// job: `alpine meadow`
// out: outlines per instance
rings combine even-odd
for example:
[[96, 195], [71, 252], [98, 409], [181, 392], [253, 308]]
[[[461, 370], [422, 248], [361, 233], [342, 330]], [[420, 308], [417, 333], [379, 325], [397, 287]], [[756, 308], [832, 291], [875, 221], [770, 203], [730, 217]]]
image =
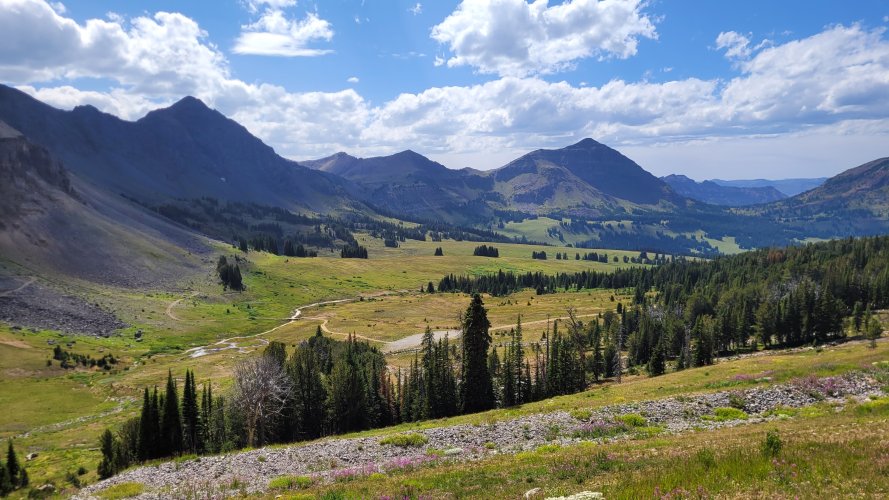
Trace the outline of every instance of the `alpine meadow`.
[[889, 490], [889, 11], [885, 2], [649, 2], [642, 0], [448, 0], [440, 2], [233, 0], [210, 2], [0, 0], [0, 497], [18, 499], [532, 499], [887, 498]]

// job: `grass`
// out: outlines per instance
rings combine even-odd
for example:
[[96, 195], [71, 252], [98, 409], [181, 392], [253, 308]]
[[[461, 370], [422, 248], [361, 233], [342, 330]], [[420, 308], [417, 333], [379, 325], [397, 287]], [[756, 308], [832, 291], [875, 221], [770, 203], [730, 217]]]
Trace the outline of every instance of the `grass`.
[[307, 476], [284, 475], [273, 479], [269, 483], [268, 487], [272, 490], [295, 490], [308, 488], [312, 486], [315, 482], [314, 478]]
[[417, 433], [408, 433], [406, 434], [395, 434], [385, 437], [379, 441], [381, 445], [389, 445], [401, 447], [419, 447], [424, 445], [428, 442], [428, 438], [425, 435]]
[[129, 482], [115, 485], [103, 490], [98, 496], [104, 500], [116, 500], [134, 497], [139, 495], [144, 492], [145, 487], [141, 483]]

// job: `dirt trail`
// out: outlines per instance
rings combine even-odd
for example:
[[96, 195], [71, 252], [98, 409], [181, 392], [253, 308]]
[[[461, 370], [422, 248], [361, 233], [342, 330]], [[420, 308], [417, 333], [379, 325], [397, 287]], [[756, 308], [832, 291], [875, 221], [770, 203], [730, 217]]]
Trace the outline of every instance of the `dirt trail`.
[[326, 305], [333, 304], [357, 301], [357, 298], [352, 298], [318, 302], [296, 308], [286, 322], [265, 331], [251, 335], [235, 336], [223, 339], [211, 344], [192, 348], [184, 351], [189, 357], [194, 358], [221, 351], [232, 349], [241, 352], [250, 352], [245, 349], [237, 345], [236, 340], [244, 340], [255, 339], [261, 337], [293, 323], [301, 318], [303, 310], [308, 308], [319, 307]]
[[176, 300], [170, 303], [165, 310], [165, 314], [172, 319], [180, 322], [185, 321], [177, 316], [173, 313], [173, 309], [177, 306], [184, 300], [195, 297], [200, 293], [194, 290], [188, 297], [183, 297]]
[[18, 287], [14, 289], [0, 292], [0, 297], [6, 297], [13, 294], [18, 292], [36, 282], [36, 277], [31, 276], [25, 283]]

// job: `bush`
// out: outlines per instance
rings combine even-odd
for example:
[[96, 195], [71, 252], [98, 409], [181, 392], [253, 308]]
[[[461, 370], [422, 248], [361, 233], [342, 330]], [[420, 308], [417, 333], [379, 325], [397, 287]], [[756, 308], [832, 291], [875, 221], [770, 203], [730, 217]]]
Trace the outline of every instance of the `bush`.
[[745, 412], [736, 408], [726, 407], [722, 407], [720, 408], [716, 408], [713, 415], [706, 415], [702, 417], [704, 420], [722, 422], [736, 420], [746, 420], [749, 415]]
[[428, 442], [428, 438], [425, 435], [416, 433], [409, 433], [407, 434], [397, 434], [385, 437], [379, 441], [381, 445], [390, 445], [402, 447], [419, 447], [424, 445]]
[[741, 410], [745, 410], [746, 406], [746, 399], [742, 395], [738, 393], [733, 392], [729, 394], [729, 406]]
[[616, 417], [616, 420], [621, 423], [628, 427], [643, 427], [647, 425], [647, 420], [639, 414], [627, 414]]
[[280, 490], [284, 490], [305, 489], [311, 487], [315, 482], [314, 478], [307, 476], [299, 476], [288, 475], [277, 477], [271, 480], [268, 485], [269, 489]]
[[761, 451], [764, 456], [769, 457], [775, 457], [779, 455], [783, 446], [783, 443], [777, 430], [769, 430], [761, 445]]
[[592, 416], [592, 410], [587, 408], [580, 409], [572, 409], [569, 413], [572, 417], [578, 420], [584, 421], [589, 420]]

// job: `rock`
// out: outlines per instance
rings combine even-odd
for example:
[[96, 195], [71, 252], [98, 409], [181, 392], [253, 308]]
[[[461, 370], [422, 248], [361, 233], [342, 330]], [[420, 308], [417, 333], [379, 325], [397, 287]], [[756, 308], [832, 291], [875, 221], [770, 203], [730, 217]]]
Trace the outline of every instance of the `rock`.
[[600, 499], [605, 498], [601, 492], [595, 492], [585, 491], [573, 495], [560, 497], [549, 497], [545, 500], [587, 500]]
[[31, 461], [40, 455], [37, 454], [39, 453], [34, 452], [27, 455], [26, 458], [27, 461]]
[[532, 489], [525, 492], [524, 497], [526, 499], [528, 499], [532, 498], [538, 494], [541, 490], [542, 489], [538, 487]]
[[44, 493], [51, 493], [55, 492], [56, 489], [54, 485], [52, 484], [47, 483], [36, 488], [39, 492]]

